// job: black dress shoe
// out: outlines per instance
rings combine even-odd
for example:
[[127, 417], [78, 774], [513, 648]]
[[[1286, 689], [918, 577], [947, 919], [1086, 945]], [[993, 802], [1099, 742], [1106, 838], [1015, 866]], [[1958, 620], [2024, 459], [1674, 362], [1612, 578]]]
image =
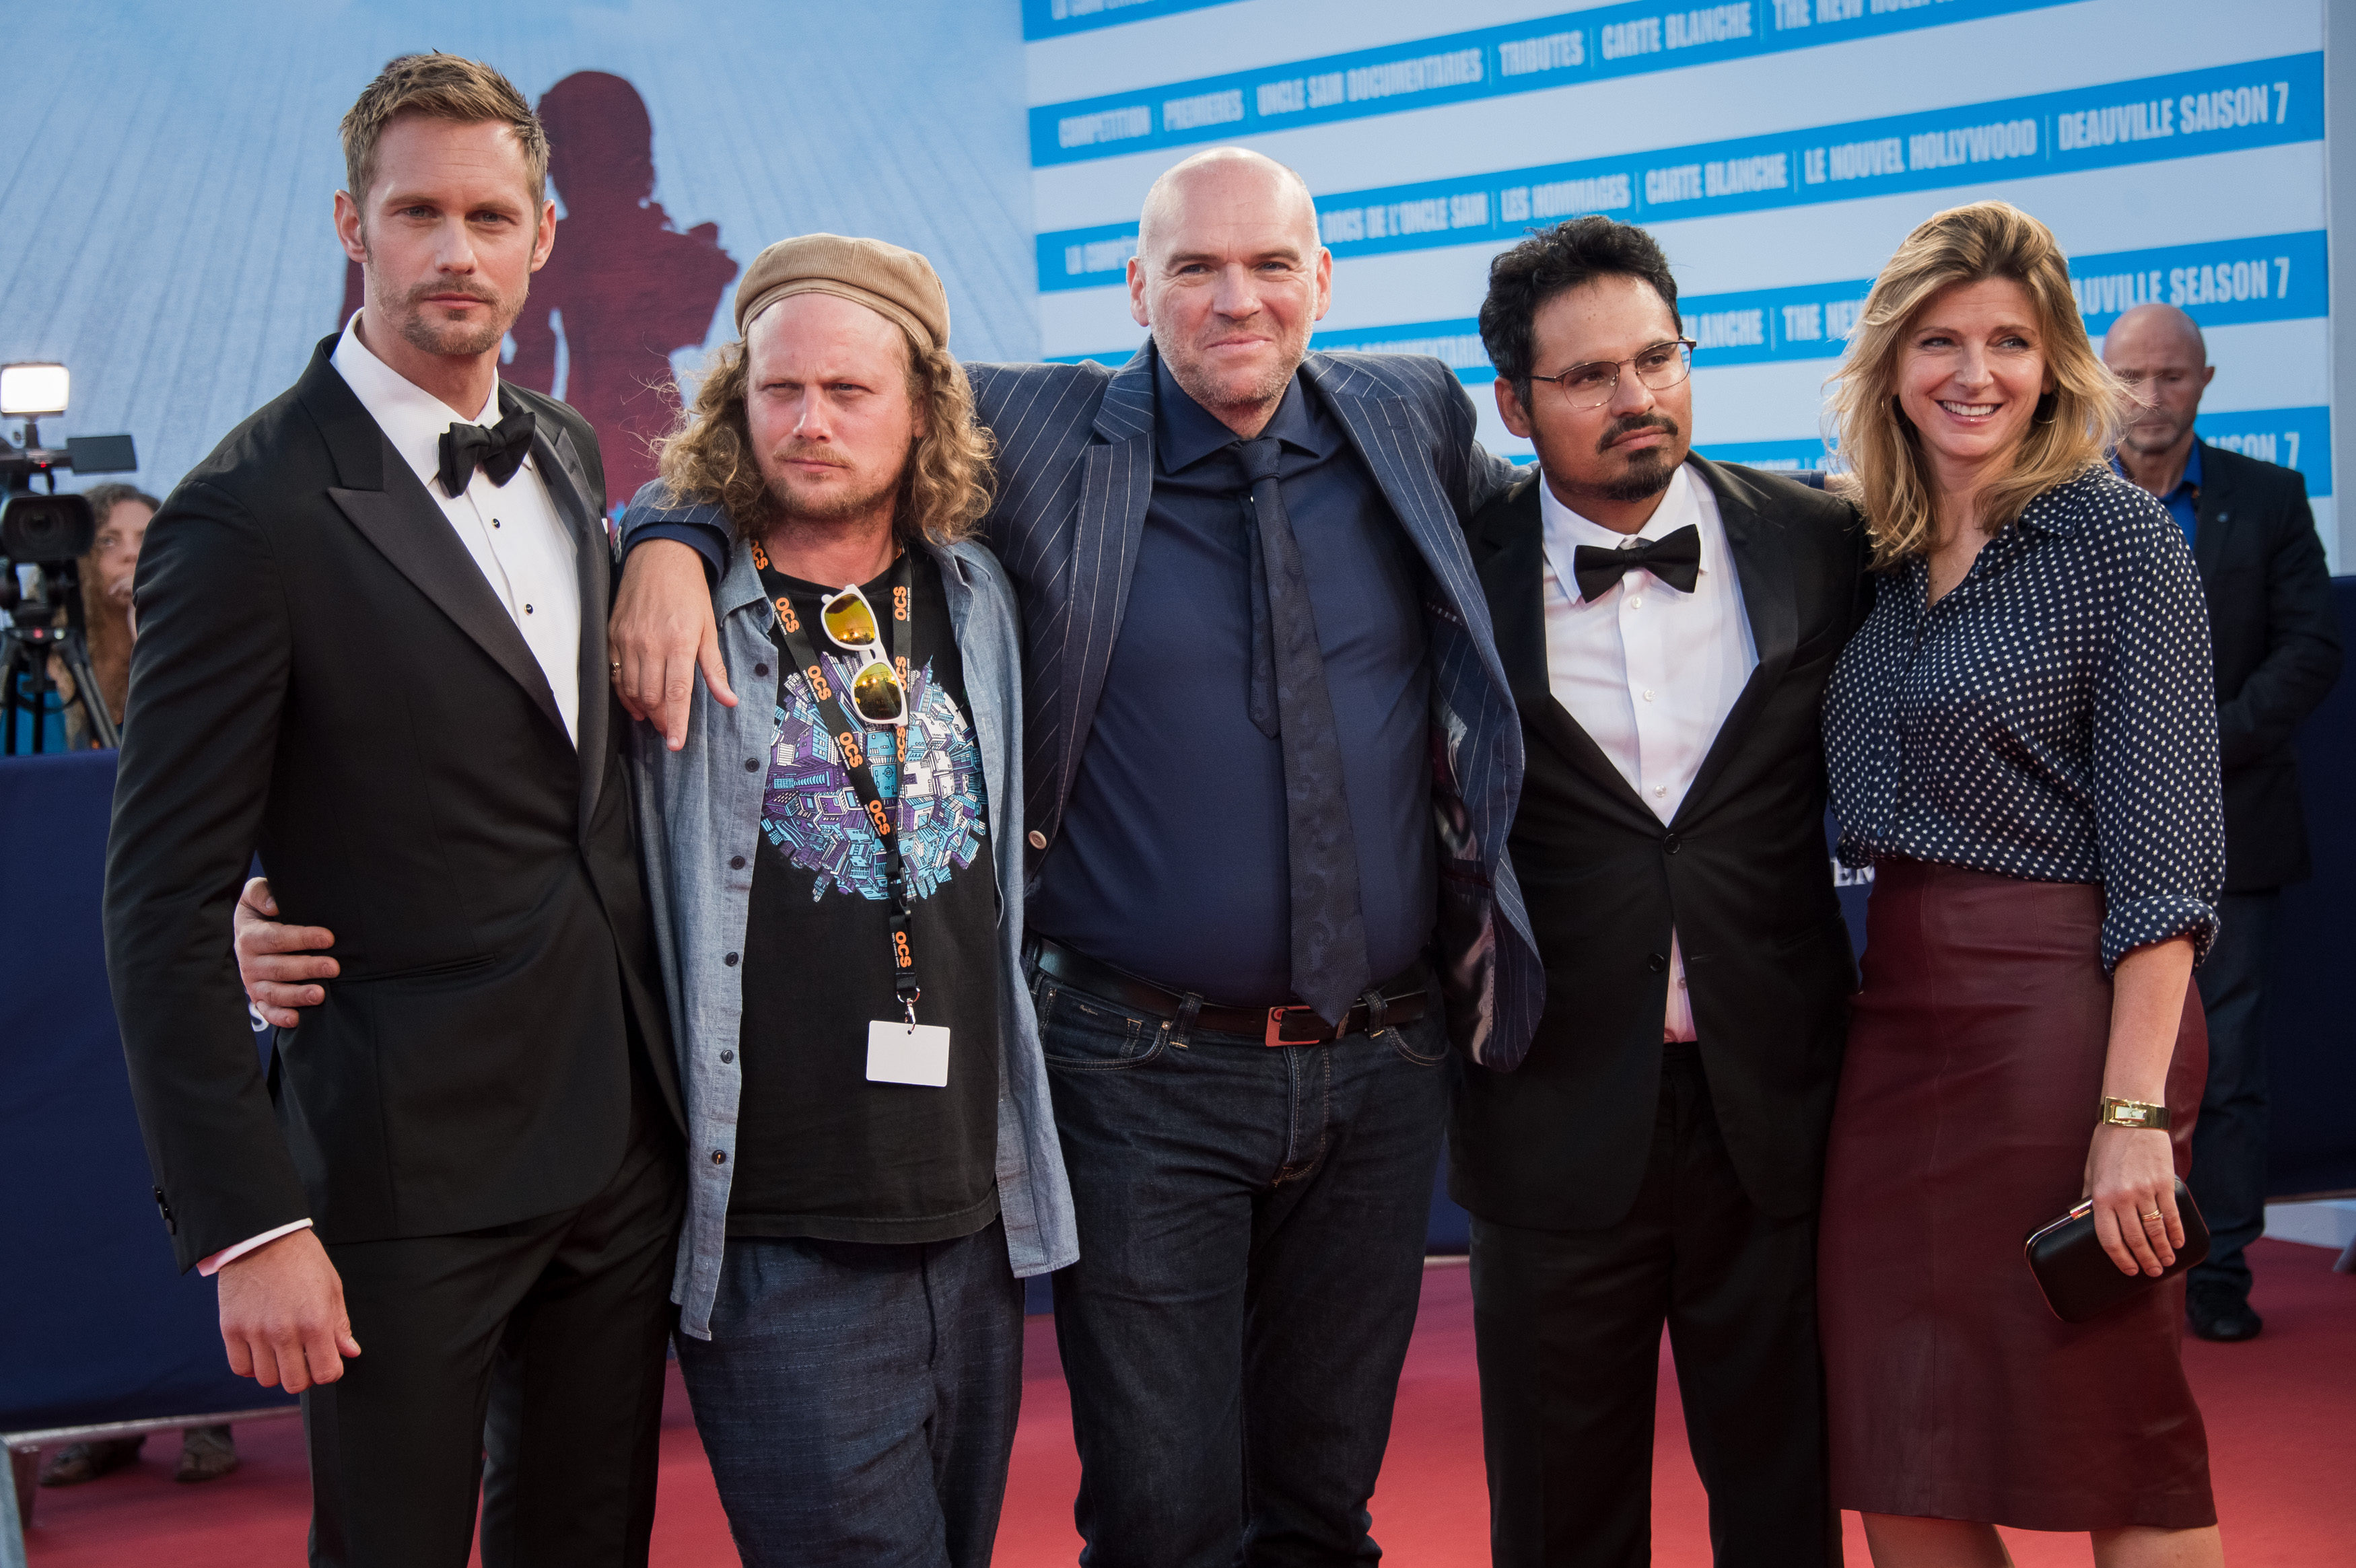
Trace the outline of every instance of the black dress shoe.
[[2263, 1318], [2249, 1307], [2246, 1297], [2230, 1287], [2212, 1286], [2193, 1289], [2187, 1296], [2188, 1323], [2198, 1339], [2217, 1342], [2242, 1342], [2256, 1338], [2263, 1328]]

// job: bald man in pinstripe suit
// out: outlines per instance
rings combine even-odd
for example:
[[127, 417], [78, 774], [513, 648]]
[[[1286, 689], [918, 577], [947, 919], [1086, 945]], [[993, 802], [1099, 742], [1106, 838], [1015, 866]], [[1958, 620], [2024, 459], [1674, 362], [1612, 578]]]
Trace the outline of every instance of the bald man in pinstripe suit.
[[[1220, 148], [1171, 169], [1148, 197], [1130, 281], [1135, 317], [1153, 336], [1129, 364], [971, 366], [979, 413], [998, 438], [998, 494], [984, 533], [1015, 581], [1025, 620], [1030, 970], [1079, 1221], [1081, 1262], [1056, 1275], [1057, 1326], [1084, 1472], [1076, 1515], [1092, 1568], [1361, 1562], [1372, 1552], [1367, 1509], [1418, 1296], [1430, 1191], [1454, 1050], [1501, 1070], [1519, 1062], [1543, 1003], [1543, 979], [1504, 844], [1520, 784], [1521, 737], [1462, 527], [1512, 473], [1473, 443], [1474, 409], [1452, 373], [1433, 358], [1305, 351], [1330, 299], [1331, 266], [1299, 176], [1255, 154]], [[623, 701], [680, 738], [695, 665], [723, 695], [703, 581], [684, 544], [712, 559], [725, 538], [675, 520], [635, 534], [614, 635]]]

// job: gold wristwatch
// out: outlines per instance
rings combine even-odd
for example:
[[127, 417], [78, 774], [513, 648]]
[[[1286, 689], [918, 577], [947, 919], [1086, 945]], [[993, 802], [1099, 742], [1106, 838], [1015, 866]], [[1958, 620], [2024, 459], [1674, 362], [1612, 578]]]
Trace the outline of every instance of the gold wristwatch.
[[2166, 1130], [2170, 1125], [2169, 1114], [2166, 1105], [2104, 1095], [2101, 1101], [2100, 1123], [2131, 1128]]

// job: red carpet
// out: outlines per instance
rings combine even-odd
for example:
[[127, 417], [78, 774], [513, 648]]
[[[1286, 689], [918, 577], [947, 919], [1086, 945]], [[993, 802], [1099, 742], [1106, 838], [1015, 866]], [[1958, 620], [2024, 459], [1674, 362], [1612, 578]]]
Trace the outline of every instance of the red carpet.
[[[2328, 1250], [2264, 1242], [2253, 1251], [2266, 1334], [2248, 1346], [2187, 1345], [2187, 1361], [2209, 1424], [2227, 1557], [2233, 1568], [2312, 1568], [2351, 1561], [2348, 1521], [2356, 1515], [2356, 1276], [2332, 1275]], [[151, 1439], [143, 1464], [80, 1488], [39, 1491], [27, 1552], [39, 1568], [236, 1568], [302, 1563], [308, 1497], [298, 1424], [284, 1421], [239, 1429], [241, 1469], [220, 1482], [185, 1488], [169, 1480], [177, 1442], [166, 1434]], [[1486, 1520], [1466, 1272], [1441, 1266], [1428, 1275], [1420, 1319], [1401, 1386], [1389, 1458], [1372, 1508], [1387, 1560], [1414, 1568], [1485, 1564]], [[996, 1562], [1004, 1568], [1063, 1568], [1077, 1552], [1069, 1508], [1078, 1473], [1050, 1319], [1031, 1320], [1023, 1414]], [[683, 1396], [674, 1381], [664, 1435], [661, 1501], [652, 1559], [659, 1568], [727, 1568], [737, 1563]], [[1709, 1563], [1705, 1500], [1687, 1456], [1672, 1379], [1665, 1357], [1655, 1456], [1655, 1562], [1680, 1568]], [[2008, 1532], [2019, 1568], [2090, 1564], [2085, 1539]], [[1848, 1518], [1848, 1563], [1869, 1561], [1854, 1515]]]

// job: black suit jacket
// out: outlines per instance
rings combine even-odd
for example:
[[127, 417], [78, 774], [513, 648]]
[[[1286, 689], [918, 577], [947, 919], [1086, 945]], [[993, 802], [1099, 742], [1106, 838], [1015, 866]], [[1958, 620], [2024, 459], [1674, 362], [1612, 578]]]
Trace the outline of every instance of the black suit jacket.
[[2311, 869], [2291, 737], [2329, 692], [2340, 671], [2341, 650], [2326, 561], [2299, 473], [2203, 443], [2193, 552], [2207, 599], [2215, 670], [2227, 842], [2227, 892], [2258, 891], [2306, 879]]
[[1451, 1118], [1451, 1191], [1462, 1205], [1495, 1222], [1537, 1229], [1582, 1229], [1618, 1222], [1637, 1197], [1655, 1129], [1672, 925], [1682, 945], [1700, 1051], [1727, 1149], [1751, 1199], [1778, 1217], [1813, 1210], [1856, 973], [1831, 880], [1825, 837], [1820, 700], [1835, 659], [1869, 605], [1863, 533], [1848, 502], [1781, 476], [1690, 458], [1719, 501], [1759, 659], [1674, 818], [1665, 827], [1549, 690], [1542, 592], [1543, 544], [1537, 471], [1528, 472], [1473, 519], [1471, 542], [1526, 735], [1526, 772], [1509, 844], [1547, 974], [1547, 1004], [1527, 1061], [1513, 1075], [1465, 1065]]
[[[329, 362], [327, 339], [294, 389], [252, 416], [177, 487], [150, 527], [135, 582], [140, 627], [131, 674], [137, 709], [122, 749], [108, 856], [105, 919], [111, 982], [158, 1199], [182, 1264], [307, 1214], [328, 1243], [451, 1233], [558, 1211], [592, 1197], [619, 1167], [630, 1119], [632, 1034], [676, 1115], [675, 1079], [605, 657], [612, 571], [594, 434], [566, 405], [506, 384], [501, 410], [537, 415], [533, 458], [577, 544], [581, 608], [579, 748], [569, 741], [544, 674], [446, 518]], [[258, 848], [286, 920], [331, 927], [342, 972], [298, 1029], [280, 1032], [267, 1078], [258, 1062], [230, 946], [231, 906]]]

